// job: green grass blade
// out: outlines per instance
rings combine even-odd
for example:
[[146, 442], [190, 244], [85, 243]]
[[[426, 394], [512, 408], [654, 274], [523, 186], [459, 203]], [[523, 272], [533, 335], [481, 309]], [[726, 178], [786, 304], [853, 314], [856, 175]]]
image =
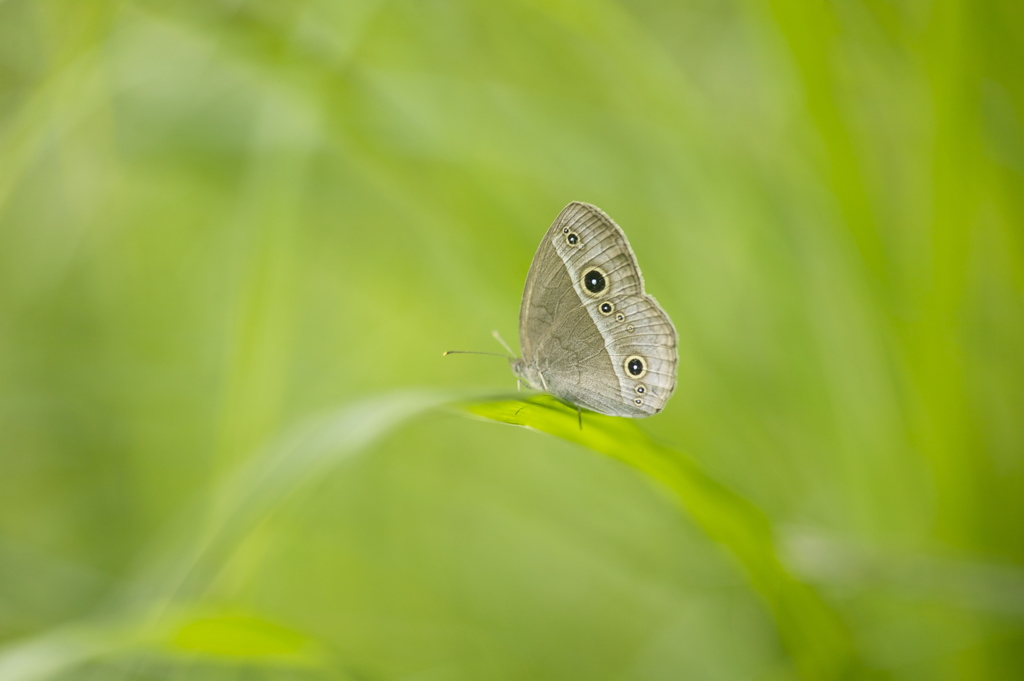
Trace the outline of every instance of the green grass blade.
[[782, 640], [802, 676], [811, 679], [848, 678], [858, 665], [846, 628], [829, 606], [812, 588], [794, 578], [778, 558], [772, 526], [765, 514], [745, 499], [711, 479], [683, 454], [653, 442], [633, 420], [584, 412], [581, 429], [574, 409], [544, 394], [522, 399], [500, 399], [460, 403], [458, 407], [461, 411], [502, 423], [521, 426], [553, 435], [624, 462], [668, 489], [693, 521], [709, 538], [725, 547], [737, 560], [752, 587], [760, 596], [773, 614]]

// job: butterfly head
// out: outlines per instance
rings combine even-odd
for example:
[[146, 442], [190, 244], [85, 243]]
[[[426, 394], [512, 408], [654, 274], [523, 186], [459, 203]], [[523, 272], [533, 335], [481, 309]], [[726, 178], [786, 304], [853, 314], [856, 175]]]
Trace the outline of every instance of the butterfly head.
[[514, 375], [529, 386], [538, 389], [546, 389], [545, 382], [536, 366], [529, 363], [523, 358], [515, 358], [510, 360], [511, 369]]

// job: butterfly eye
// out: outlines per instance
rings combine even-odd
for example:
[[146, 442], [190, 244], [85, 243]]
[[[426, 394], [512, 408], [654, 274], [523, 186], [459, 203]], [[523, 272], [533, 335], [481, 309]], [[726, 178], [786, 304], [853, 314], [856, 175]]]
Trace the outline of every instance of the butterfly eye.
[[588, 270], [582, 277], [582, 282], [586, 291], [595, 296], [605, 290], [607, 286], [607, 279], [605, 273], [600, 269], [595, 267]]
[[625, 360], [624, 365], [627, 372], [632, 376], [636, 378], [642, 378], [647, 372], [646, 362], [640, 356], [630, 356]]
[[566, 237], [566, 242], [571, 246], [576, 246], [579, 242], [579, 238], [577, 234], [573, 233], [569, 233]]
[[611, 315], [614, 310], [614, 304], [608, 301], [603, 301], [599, 306], [599, 310], [603, 316], [607, 316]]

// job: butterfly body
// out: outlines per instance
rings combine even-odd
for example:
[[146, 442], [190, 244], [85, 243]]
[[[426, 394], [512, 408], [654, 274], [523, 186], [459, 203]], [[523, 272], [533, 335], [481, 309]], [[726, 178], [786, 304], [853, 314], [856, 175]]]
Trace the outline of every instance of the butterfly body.
[[512, 372], [529, 385], [578, 406], [604, 414], [640, 418], [660, 412], [676, 386], [677, 334], [665, 311], [645, 292], [642, 275], [624, 233], [603, 211], [587, 203], [572, 202], [563, 210], [543, 238], [528, 273], [520, 315], [520, 341], [523, 357], [512, 361]]

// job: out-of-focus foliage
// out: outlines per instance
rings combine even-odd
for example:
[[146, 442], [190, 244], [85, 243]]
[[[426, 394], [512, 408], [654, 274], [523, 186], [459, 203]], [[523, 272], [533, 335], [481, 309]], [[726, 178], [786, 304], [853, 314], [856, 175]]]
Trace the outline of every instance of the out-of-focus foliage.
[[[0, 679], [567, 679], [1014, 678], [1024, 675], [1024, 68], [1024, 6], [1015, 0], [685, 1], [232, 0], [209, 2], [0, 0]], [[550, 436], [466, 418], [442, 406], [466, 390], [509, 391], [515, 380], [498, 358], [439, 355], [448, 348], [492, 350], [491, 328], [514, 340], [522, 281], [541, 234], [572, 199], [599, 204], [626, 230], [653, 292], [680, 330], [679, 390], [661, 416], [617, 425], [560, 411]], [[639, 463], [659, 456], [684, 475], [675, 488]], [[642, 470], [590, 451], [607, 424], [616, 455]], [[500, 403], [476, 402], [473, 411], [509, 421]]]

